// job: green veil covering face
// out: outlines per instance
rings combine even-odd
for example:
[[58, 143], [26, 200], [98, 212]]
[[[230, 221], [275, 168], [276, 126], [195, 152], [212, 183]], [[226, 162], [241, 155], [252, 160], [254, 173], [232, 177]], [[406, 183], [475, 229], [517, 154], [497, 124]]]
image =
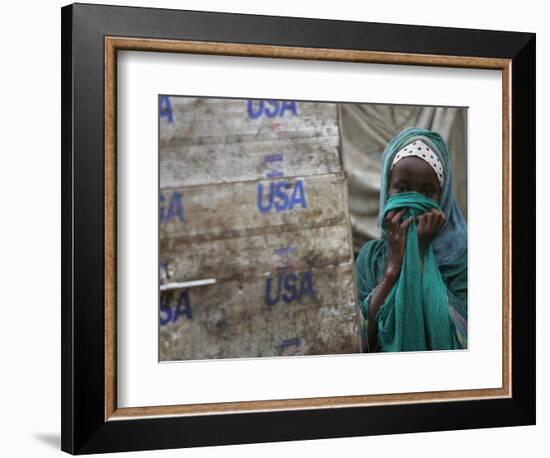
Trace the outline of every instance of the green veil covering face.
[[[378, 224], [382, 224], [385, 213], [395, 208], [407, 208], [403, 220], [410, 214], [415, 216], [432, 208], [440, 208], [446, 216], [445, 224], [430, 245], [424, 259], [424, 268], [421, 272], [415, 222], [408, 227], [404, 260], [399, 279], [392, 288], [376, 315], [378, 324], [377, 345], [379, 351], [411, 351], [457, 349], [467, 348], [467, 228], [462, 214], [452, 194], [452, 176], [451, 163], [447, 146], [439, 134], [425, 129], [407, 128], [388, 143], [382, 158], [380, 205]], [[444, 179], [439, 203], [415, 192], [389, 195], [388, 190], [392, 162], [396, 153], [402, 148], [415, 140], [422, 140], [436, 153], [444, 169]], [[381, 225], [381, 239], [368, 241], [360, 251], [356, 261], [356, 283], [361, 312], [364, 349], [368, 351], [366, 330], [369, 305], [373, 291], [384, 276], [387, 263], [386, 233]]]

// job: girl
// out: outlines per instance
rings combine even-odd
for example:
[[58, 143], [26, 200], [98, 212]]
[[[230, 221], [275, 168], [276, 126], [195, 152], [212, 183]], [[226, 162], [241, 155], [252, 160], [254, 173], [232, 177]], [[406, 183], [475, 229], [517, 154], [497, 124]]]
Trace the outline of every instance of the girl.
[[467, 348], [467, 231], [463, 216], [452, 194], [452, 169], [447, 146], [439, 134], [425, 129], [407, 128], [389, 142], [382, 156], [380, 202], [378, 223], [381, 229], [382, 239], [368, 241], [361, 249], [356, 261], [356, 281], [361, 313], [365, 351], [412, 351], [458, 349]]

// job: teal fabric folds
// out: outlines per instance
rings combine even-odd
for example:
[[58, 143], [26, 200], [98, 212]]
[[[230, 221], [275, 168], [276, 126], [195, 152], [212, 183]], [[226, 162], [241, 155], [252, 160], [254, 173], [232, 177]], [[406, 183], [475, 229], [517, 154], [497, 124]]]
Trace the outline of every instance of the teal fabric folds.
[[[420, 128], [406, 128], [388, 143], [382, 156], [381, 171], [380, 205], [378, 222], [381, 229], [381, 239], [368, 241], [360, 251], [356, 260], [356, 284], [361, 314], [364, 351], [374, 351], [368, 348], [367, 324], [370, 301], [375, 289], [384, 277], [387, 266], [387, 247], [386, 232], [382, 226], [384, 215], [392, 209], [407, 208], [403, 220], [412, 214], [424, 213], [432, 208], [441, 209], [445, 215], [446, 222], [425, 253], [423, 270], [420, 272], [420, 259], [416, 221], [408, 226], [406, 249], [400, 276], [377, 313], [377, 351], [409, 351], [463, 349], [468, 347], [467, 278], [467, 228], [462, 214], [453, 196], [453, 178], [450, 153], [443, 139], [438, 133]], [[439, 202], [435, 202], [419, 193], [398, 193], [390, 196], [388, 190], [391, 174], [391, 164], [398, 150], [417, 139], [423, 140], [436, 153], [444, 169], [444, 181]]]
[[390, 291], [378, 314], [378, 337], [379, 347], [385, 351], [407, 351], [438, 350], [459, 348], [454, 336], [448, 308], [447, 288], [439, 271], [431, 245], [426, 250], [422, 271], [420, 260], [416, 216], [426, 212], [433, 208], [439, 209], [439, 204], [421, 194], [414, 192], [394, 194], [389, 198], [384, 209], [384, 216], [390, 211], [405, 208], [403, 220], [412, 214], [413, 220], [407, 229], [407, 234], [404, 258], [399, 278]]

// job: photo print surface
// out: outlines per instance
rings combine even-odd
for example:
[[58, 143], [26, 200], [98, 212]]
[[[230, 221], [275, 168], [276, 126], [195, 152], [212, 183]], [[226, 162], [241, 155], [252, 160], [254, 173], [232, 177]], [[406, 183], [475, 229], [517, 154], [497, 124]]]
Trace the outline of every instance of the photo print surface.
[[[392, 351], [450, 350], [467, 348], [467, 108], [175, 96], [159, 94], [159, 232], [160, 236], [159, 323], [159, 361], [344, 354]], [[430, 163], [420, 153], [431, 153]]]

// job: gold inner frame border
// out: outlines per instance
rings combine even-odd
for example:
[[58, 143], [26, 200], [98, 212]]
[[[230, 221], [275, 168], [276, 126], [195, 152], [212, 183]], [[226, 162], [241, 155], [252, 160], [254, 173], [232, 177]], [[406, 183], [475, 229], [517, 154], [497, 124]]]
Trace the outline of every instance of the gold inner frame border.
[[[511, 325], [511, 235], [511, 85], [512, 63], [510, 59], [400, 53], [352, 50], [191, 41], [114, 37], [104, 37], [104, 213], [105, 219], [104, 234], [105, 352], [104, 407], [105, 421], [128, 420], [155, 417], [223, 414], [348, 407], [360, 407], [378, 405], [457, 401], [503, 398], [510, 398], [512, 394], [511, 353], [512, 344]], [[500, 70], [502, 74], [502, 222], [503, 233], [502, 254], [502, 318], [502, 388], [419, 392], [392, 394], [360, 395], [290, 399], [118, 408], [117, 403], [117, 368], [116, 257], [117, 235], [116, 217], [117, 201], [116, 135], [117, 79], [117, 54], [119, 50], [215, 55], [372, 63], [384, 64], [487, 69]]]

